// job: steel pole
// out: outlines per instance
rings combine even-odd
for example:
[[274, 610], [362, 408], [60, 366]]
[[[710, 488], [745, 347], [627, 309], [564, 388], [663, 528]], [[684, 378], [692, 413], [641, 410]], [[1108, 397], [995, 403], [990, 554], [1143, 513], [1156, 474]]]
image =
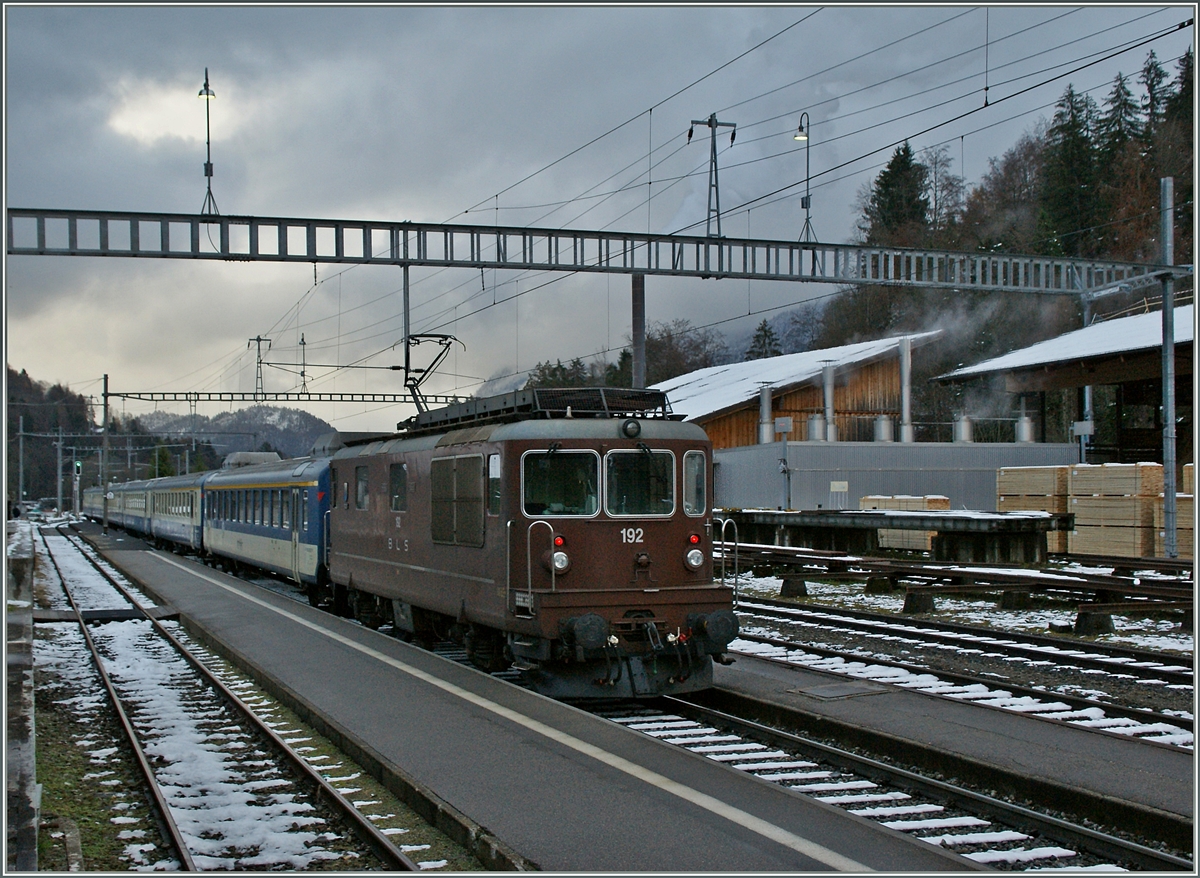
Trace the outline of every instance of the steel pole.
[[631, 387], [642, 390], [646, 385], [645, 313], [645, 274], [635, 273], [632, 277], [632, 364]]
[[102, 444], [100, 463], [100, 484], [102, 489], [103, 501], [102, 528], [103, 533], [107, 536], [109, 519], [109, 505], [108, 501], [109, 487], [107, 480], [107, 462], [109, 443], [109, 411], [108, 374], [103, 375], [103, 411]]
[[18, 446], [19, 458], [18, 462], [19, 480], [17, 503], [19, 509], [24, 500], [25, 489], [24, 470], [24, 439], [23, 416], [19, 416], [18, 435]]
[[[1167, 274], [1162, 281], [1162, 355], [1164, 518], [1164, 555], [1169, 558], [1178, 557], [1177, 536], [1175, 393], [1174, 292], [1174, 278]], [[1163, 265], [1174, 265], [1174, 255], [1173, 177], [1160, 180], [1161, 234], [1162, 260]]]
[[63, 431], [60, 423], [58, 431], [57, 452], [56, 456], [57, 460], [57, 485], [56, 500], [58, 513], [61, 515], [63, 511], [63, 493], [62, 489], [63, 479], [63, 458], [62, 454], [63, 436]]

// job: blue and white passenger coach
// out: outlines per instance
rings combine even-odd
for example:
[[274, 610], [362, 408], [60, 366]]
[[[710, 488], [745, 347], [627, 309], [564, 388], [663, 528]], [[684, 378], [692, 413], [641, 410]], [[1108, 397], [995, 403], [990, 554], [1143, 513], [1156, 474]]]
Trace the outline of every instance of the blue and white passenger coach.
[[309, 586], [310, 599], [316, 594], [316, 587], [327, 582], [327, 557], [326, 530], [329, 508], [329, 461], [325, 459], [303, 458], [220, 470], [209, 474], [205, 482], [204, 545], [208, 553], [274, 572]]

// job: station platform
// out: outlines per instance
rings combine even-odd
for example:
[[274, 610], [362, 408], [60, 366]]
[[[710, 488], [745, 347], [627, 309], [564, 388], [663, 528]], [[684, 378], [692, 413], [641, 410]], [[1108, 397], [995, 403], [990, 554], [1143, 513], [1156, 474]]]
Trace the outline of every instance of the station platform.
[[[1083, 814], [1109, 826], [1116, 819], [1150, 837], [1191, 850], [1195, 803], [1194, 754], [1187, 750], [1088, 729], [1060, 721], [1039, 719], [1000, 709], [938, 697], [890, 685], [738, 655], [734, 665], [714, 667], [715, 688], [690, 700], [719, 709], [726, 707], [744, 715], [750, 701], [761, 704], [760, 714], [766, 722], [775, 706], [809, 716], [809, 728], [851, 740], [899, 760], [923, 758], [906, 752], [906, 741], [920, 742], [937, 750], [940, 770], [947, 776], [996, 782], [993, 769], [1008, 777], [1006, 792], [1023, 796], [1042, 806], [1072, 813], [1081, 808], [1098, 808], [1100, 813]], [[1102, 804], [1080, 803], [1079, 791], [1101, 797]]]
[[33, 655], [33, 579], [35, 562], [34, 525], [24, 519], [6, 522], [6, 613], [6, 810], [6, 866], [8, 871], [37, 871], [37, 845], [41, 789], [36, 779]]
[[981, 868], [970, 861], [705, 758], [606, 721], [180, 557], [150, 550], [140, 541], [114, 530], [102, 537], [97, 526], [80, 527], [114, 564], [179, 613], [182, 620], [218, 643], [243, 666], [321, 714], [381, 765], [430, 790], [542, 870], [641, 872], [971, 871]]

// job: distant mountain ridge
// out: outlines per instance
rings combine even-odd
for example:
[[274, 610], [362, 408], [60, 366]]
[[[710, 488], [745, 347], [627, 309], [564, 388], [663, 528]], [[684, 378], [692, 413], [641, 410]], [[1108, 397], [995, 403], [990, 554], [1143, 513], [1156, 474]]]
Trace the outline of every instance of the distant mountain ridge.
[[302, 410], [264, 405], [256, 405], [248, 408], [209, 416], [201, 415], [196, 416], [157, 412], [138, 416], [138, 422], [147, 430], [158, 435], [178, 437], [195, 435], [212, 443], [223, 456], [236, 451], [257, 451], [266, 443], [288, 458], [307, 456], [317, 438], [335, 430], [329, 423]]

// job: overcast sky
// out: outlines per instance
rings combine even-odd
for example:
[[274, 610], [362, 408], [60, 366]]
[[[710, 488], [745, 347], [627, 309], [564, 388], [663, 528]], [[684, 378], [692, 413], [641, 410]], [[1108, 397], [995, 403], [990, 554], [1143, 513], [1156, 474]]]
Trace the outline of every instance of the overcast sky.
[[[196, 97], [209, 68], [214, 198], [222, 214], [523, 225], [703, 234], [706, 214], [709, 145], [705, 128], [687, 145], [688, 123], [711, 115], [738, 125], [736, 143], [718, 139], [723, 233], [794, 241], [802, 230], [806, 158], [811, 162], [812, 222], [818, 241], [852, 241], [858, 192], [877, 175], [897, 142], [909, 136], [916, 151], [947, 143], [954, 170], [973, 186], [996, 158], [1052, 111], [1069, 81], [1102, 102], [1119, 70], [1135, 80], [1151, 48], [1174, 79], [1176, 61], [1195, 37], [1191, 26], [1083, 69], [1089, 63], [1190, 19], [1192, 6], [1038, 6], [502, 7], [5, 7], [6, 206], [199, 213], [205, 196], [205, 103]], [[320, 265], [315, 288], [312, 265], [26, 256], [5, 259], [6, 361], [38, 378], [97, 395], [105, 372], [112, 390], [254, 390], [254, 335], [273, 339], [264, 372], [267, 390], [294, 389], [299, 378], [276, 365], [297, 362], [302, 333], [309, 364], [386, 366], [402, 362], [399, 268]], [[630, 332], [630, 281], [624, 277], [412, 269], [413, 329], [453, 333], [463, 342], [425, 387], [435, 393], [475, 393], [485, 378], [504, 390], [541, 360], [615, 358]], [[650, 278], [646, 279], [648, 320], [686, 319], [739, 336], [779, 309], [833, 291], [820, 285]], [[309, 368], [309, 390], [399, 392], [402, 380], [394, 371]], [[391, 429], [411, 406], [305, 406], [344, 430]], [[809, 149], [792, 139], [802, 110], [811, 116]], [[986, 84], [989, 107], [922, 135], [931, 126], [983, 106]], [[798, 181], [783, 197], [749, 201]], [[130, 415], [154, 407], [128, 401]]]

